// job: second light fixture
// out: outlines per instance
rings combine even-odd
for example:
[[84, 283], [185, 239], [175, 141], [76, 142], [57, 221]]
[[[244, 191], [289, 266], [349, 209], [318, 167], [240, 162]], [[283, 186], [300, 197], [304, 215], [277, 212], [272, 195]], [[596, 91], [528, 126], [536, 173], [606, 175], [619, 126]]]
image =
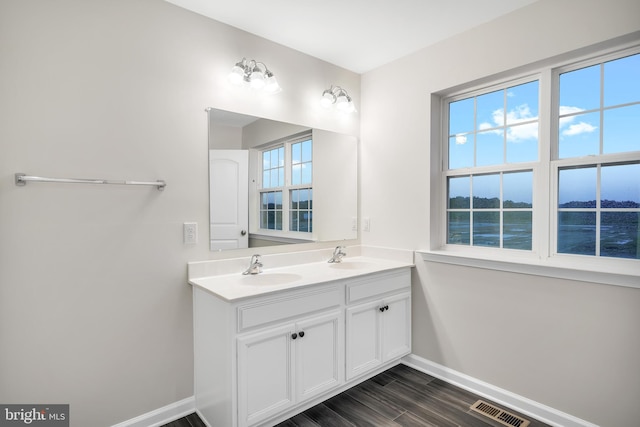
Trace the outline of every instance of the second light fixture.
[[355, 106], [352, 99], [348, 94], [347, 91], [339, 86], [332, 86], [323, 92], [322, 97], [320, 101], [322, 106], [328, 108], [335, 105], [338, 110], [348, 113], [356, 112]]

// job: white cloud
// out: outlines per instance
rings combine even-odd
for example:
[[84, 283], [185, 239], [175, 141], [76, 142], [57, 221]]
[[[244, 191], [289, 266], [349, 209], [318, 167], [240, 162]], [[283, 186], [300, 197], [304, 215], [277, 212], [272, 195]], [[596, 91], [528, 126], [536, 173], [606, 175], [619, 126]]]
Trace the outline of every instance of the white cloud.
[[455, 136], [455, 143], [458, 145], [464, 145], [467, 141], [467, 136], [463, 134], [459, 134]]
[[537, 120], [537, 116], [533, 116], [528, 105], [527, 104], [523, 104], [516, 107], [512, 110], [507, 113], [507, 123], [511, 124], [515, 124], [527, 121], [533, 120]]
[[559, 120], [559, 126], [561, 130], [561, 135], [566, 136], [575, 136], [581, 134], [594, 132], [598, 127], [583, 121], [574, 123], [580, 115], [576, 113], [579, 113], [585, 110], [581, 108], [570, 106], [559, 106], [559, 115], [564, 115], [573, 114], [567, 117], [561, 117]]
[[586, 122], [580, 122], [575, 124], [570, 124], [568, 128], [561, 132], [563, 136], [573, 136], [585, 133], [589, 133], [594, 131], [598, 128]]
[[578, 113], [583, 111], [585, 110], [579, 107], [567, 106], [561, 106], [560, 105], [559, 110], [560, 115], [564, 115]]
[[507, 129], [507, 141], [514, 142], [520, 142], [525, 140], [534, 139], [538, 139], [538, 123], [537, 122], [511, 127]]
[[[530, 139], [538, 139], [538, 126], [537, 121], [538, 117], [533, 115], [530, 108], [527, 104], [522, 104], [507, 112], [506, 117], [506, 121], [510, 126], [529, 121], [536, 120], [536, 122], [507, 128], [507, 140], [511, 142], [518, 142]], [[487, 122], [483, 122], [478, 126], [479, 130], [486, 130], [498, 127], [503, 127], [505, 119], [504, 109], [498, 109], [492, 112], [492, 119], [493, 123]], [[502, 135], [502, 129], [496, 129], [494, 133]]]

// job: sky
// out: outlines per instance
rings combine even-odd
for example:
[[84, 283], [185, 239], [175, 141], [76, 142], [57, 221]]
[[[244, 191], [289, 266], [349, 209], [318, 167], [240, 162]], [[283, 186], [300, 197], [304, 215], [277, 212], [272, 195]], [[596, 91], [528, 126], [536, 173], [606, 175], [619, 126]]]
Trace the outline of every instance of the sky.
[[[640, 53], [631, 56], [560, 74], [559, 79], [560, 92], [558, 110], [558, 159], [635, 151], [640, 151], [640, 133], [636, 131], [640, 120]], [[478, 166], [537, 161], [538, 157], [538, 120], [539, 110], [538, 99], [539, 87], [538, 80], [450, 103], [449, 146], [449, 169]], [[640, 202], [640, 164], [602, 167], [601, 183], [602, 199]], [[589, 197], [594, 201], [597, 184], [597, 176], [595, 168], [563, 172], [560, 187], [560, 201], [584, 200]], [[639, 177], [630, 182], [628, 177]], [[488, 194], [492, 191], [487, 188], [483, 192]]]

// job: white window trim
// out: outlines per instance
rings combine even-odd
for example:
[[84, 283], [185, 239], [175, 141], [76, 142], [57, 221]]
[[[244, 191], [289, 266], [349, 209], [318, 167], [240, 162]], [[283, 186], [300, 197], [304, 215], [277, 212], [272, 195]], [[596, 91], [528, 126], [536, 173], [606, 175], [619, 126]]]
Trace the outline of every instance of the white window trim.
[[[563, 165], [576, 163], [575, 159], [554, 159], [551, 154], [557, 152], [557, 124], [553, 120], [557, 94], [558, 76], [561, 71], [579, 68], [627, 54], [639, 53], [638, 40], [604, 50], [591, 52], [588, 56], [564, 58], [552, 64], [548, 63], [503, 78], [492, 80], [488, 79], [469, 85], [458, 91], [447, 90], [432, 95], [431, 110], [431, 200], [438, 201], [430, 206], [430, 249], [415, 251], [425, 261], [458, 265], [531, 275], [611, 285], [640, 288], [640, 260], [567, 254], [557, 254], [555, 242], [557, 221], [557, 206], [551, 202], [557, 199], [557, 169]], [[491, 87], [536, 78], [540, 81], [539, 116], [539, 162], [532, 168], [534, 172], [532, 251], [528, 251], [447, 244], [446, 197], [446, 179], [451, 175], [447, 168], [448, 127], [446, 101], [456, 97], [467, 97], [479, 92], [491, 92]], [[627, 161], [636, 159], [640, 153], [634, 152], [585, 159], [586, 164], [614, 161]], [[511, 165], [506, 165], [502, 170], [510, 169]], [[480, 169], [474, 169], [472, 173], [478, 173]], [[517, 164], [518, 169], [526, 164]]]
[[545, 260], [521, 259], [514, 255], [511, 260], [502, 254], [498, 257], [490, 257], [484, 254], [456, 253], [452, 251], [427, 251], [421, 250], [416, 252], [425, 261], [449, 264], [530, 275], [580, 281], [584, 282], [628, 287], [640, 289], [640, 276], [637, 272], [638, 265], [629, 265], [615, 273], [602, 269], [592, 268], [591, 261], [592, 257], [579, 264], [575, 263], [573, 259], [567, 259], [562, 255]]

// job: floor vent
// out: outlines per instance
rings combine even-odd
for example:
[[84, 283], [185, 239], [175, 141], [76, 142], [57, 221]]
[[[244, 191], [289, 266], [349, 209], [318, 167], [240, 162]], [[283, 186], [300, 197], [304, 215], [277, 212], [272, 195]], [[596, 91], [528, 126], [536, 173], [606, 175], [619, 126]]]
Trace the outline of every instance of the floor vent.
[[530, 423], [529, 421], [496, 407], [481, 400], [479, 400], [471, 406], [470, 409], [481, 414], [499, 422], [507, 426], [518, 427], [527, 427]]

